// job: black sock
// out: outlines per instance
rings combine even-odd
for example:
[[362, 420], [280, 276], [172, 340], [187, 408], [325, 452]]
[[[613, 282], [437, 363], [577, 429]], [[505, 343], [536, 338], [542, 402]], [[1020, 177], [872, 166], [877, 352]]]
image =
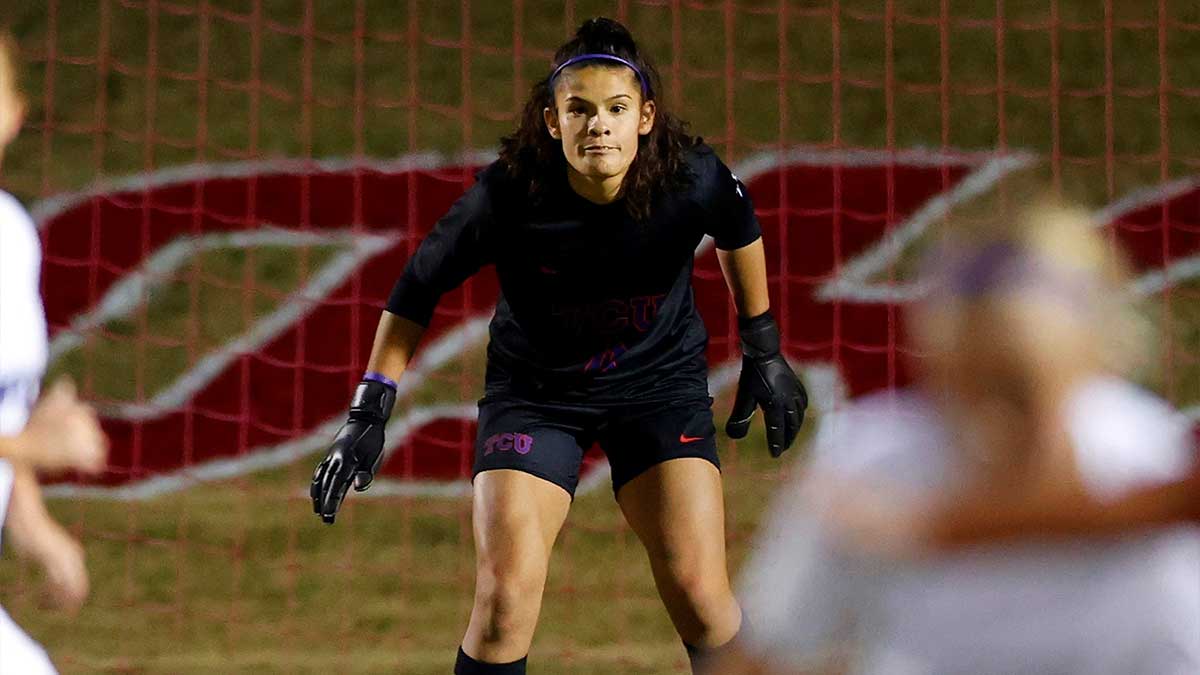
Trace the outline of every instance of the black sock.
[[688, 656], [693, 674], [702, 673], [707, 672], [701, 669], [714, 660], [733, 644], [734, 640], [732, 639], [725, 643], [717, 647], [707, 648], [702, 648], [696, 647], [687, 643], [683, 643]]
[[477, 661], [466, 654], [460, 646], [454, 670], [454, 675], [526, 675], [527, 656], [511, 663], [495, 664]]

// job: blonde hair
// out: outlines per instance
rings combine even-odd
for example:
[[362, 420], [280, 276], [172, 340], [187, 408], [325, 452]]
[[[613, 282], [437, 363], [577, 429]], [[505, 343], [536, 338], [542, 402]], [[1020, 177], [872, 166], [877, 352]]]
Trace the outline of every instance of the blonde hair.
[[16, 58], [16, 43], [8, 33], [0, 31], [0, 95], [9, 95], [15, 98], [18, 104], [23, 103], [17, 75]]
[[25, 110], [25, 102], [17, 82], [16, 47], [12, 37], [0, 30], [0, 160], [2, 160], [7, 146], [13, 139], [19, 130]]
[[984, 224], [947, 232], [946, 243], [933, 265], [935, 293], [923, 304], [928, 325], [916, 327], [928, 344], [947, 338], [967, 310], [1002, 305], [1018, 311], [1005, 313], [1008, 318], [1024, 317], [1059, 335], [1069, 334], [1083, 353], [1071, 355], [1090, 357], [1099, 368], [1127, 375], [1147, 363], [1153, 335], [1151, 324], [1140, 315], [1128, 293], [1129, 267], [1119, 250], [1105, 241], [1089, 213], [1051, 199], [1040, 199], [1011, 217], [991, 218]]

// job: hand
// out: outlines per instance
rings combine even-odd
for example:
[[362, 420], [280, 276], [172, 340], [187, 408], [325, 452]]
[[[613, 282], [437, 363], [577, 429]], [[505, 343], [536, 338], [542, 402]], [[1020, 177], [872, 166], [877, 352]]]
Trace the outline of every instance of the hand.
[[326, 457], [316, 468], [310, 489], [314, 510], [326, 524], [332, 524], [352, 482], [357, 492], [366, 491], [383, 461], [384, 429], [395, 401], [396, 391], [392, 386], [373, 380], [364, 380], [359, 384], [352, 401], [348, 422], [339, 430]]
[[739, 323], [743, 354], [743, 362], [734, 405], [726, 425], [726, 433], [732, 438], [739, 439], [746, 436], [750, 422], [757, 407], [763, 407], [766, 422], [768, 446], [772, 457], [778, 457], [791, 446], [803, 422], [808, 402], [806, 392], [801, 382], [781, 354], [778, 328], [769, 312], [750, 319], [740, 319]]
[[58, 607], [73, 613], [78, 611], [89, 594], [90, 586], [83, 547], [68, 533], [55, 523], [48, 523], [38, 542], [36, 556], [45, 571], [47, 587], [51, 600]]
[[56, 381], [34, 409], [22, 434], [22, 443], [25, 447], [20, 458], [34, 467], [54, 471], [72, 469], [92, 474], [98, 473], [104, 469], [107, 461], [108, 441], [101, 429], [94, 408], [76, 398], [76, 389], [68, 378]]

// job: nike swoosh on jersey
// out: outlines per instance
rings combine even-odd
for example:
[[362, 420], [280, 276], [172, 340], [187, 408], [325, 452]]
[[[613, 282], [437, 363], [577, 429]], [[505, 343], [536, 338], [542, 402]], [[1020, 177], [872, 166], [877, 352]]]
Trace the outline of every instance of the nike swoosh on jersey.
[[691, 437], [681, 434], [679, 438], [681, 443], [689, 443], [704, 439], [702, 437]]

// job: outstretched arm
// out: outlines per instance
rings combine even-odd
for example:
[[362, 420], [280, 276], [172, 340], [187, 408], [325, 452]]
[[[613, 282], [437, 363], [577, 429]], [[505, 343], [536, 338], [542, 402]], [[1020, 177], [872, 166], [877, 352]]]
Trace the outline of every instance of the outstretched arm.
[[391, 292], [377, 329], [367, 371], [353, 394], [347, 422], [338, 432], [326, 457], [316, 468], [310, 488], [314, 512], [331, 525], [350, 485], [357, 491], [366, 491], [383, 462], [384, 429], [397, 398], [397, 381], [409, 365], [426, 326], [430, 324], [440, 297], [460, 284], [490, 261], [495, 248], [490, 244], [491, 212], [492, 199], [487, 177], [490, 169], [480, 174], [479, 181], [460, 198], [438, 222], [410, 258]]
[[934, 548], [949, 549], [961, 546], [1031, 536], [1101, 536], [1181, 522], [1200, 523], [1200, 469], [1182, 479], [1133, 491], [1113, 501], [1102, 501], [1082, 490], [1069, 487], [1056, 491], [1048, 491], [1029, 499], [1005, 499], [1001, 494], [989, 493], [962, 496], [937, 508], [932, 515], [928, 531], [929, 544]]
[[315, 470], [310, 490], [314, 511], [327, 523], [332, 524], [350, 486], [361, 492], [368, 488], [383, 462], [384, 430], [396, 400], [398, 380], [409, 365], [425, 329], [421, 324], [384, 310], [378, 325], [367, 370], [352, 399], [348, 421], [339, 431], [328, 454]]
[[760, 406], [764, 412], [768, 449], [776, 458], [791, 446], [802, 424], [808, 402], [805, 389], [782, 355], [779, 329], [769, 311], [769, 299], [763, 243], [761, 237], [748, 244], [732, 250], [718, 249], [718, 258], [738, 313], [738, 324], [743, 356], [743, 363], [734, 405], [725, 432], [732, 438], [745, 438], [755, 411]]
[[882, 491], [878, 486], [843, 482], [834, 491], [838, 494], [834, 518], [838, 534], [851, 549], [883, 558], [907, 558], [956, 550], [966, 547], [1033, 538], [1056, 537], [1104, 537], [1180, 523], [1200, 524], [1200, 468], [1190, 474], [1170, 482], [1139, 488], [1108, 501], [1086, 491], [1077, 479], [1060, 480], [1031, 492], [979, 487], [937, 500], [917, 501]]

